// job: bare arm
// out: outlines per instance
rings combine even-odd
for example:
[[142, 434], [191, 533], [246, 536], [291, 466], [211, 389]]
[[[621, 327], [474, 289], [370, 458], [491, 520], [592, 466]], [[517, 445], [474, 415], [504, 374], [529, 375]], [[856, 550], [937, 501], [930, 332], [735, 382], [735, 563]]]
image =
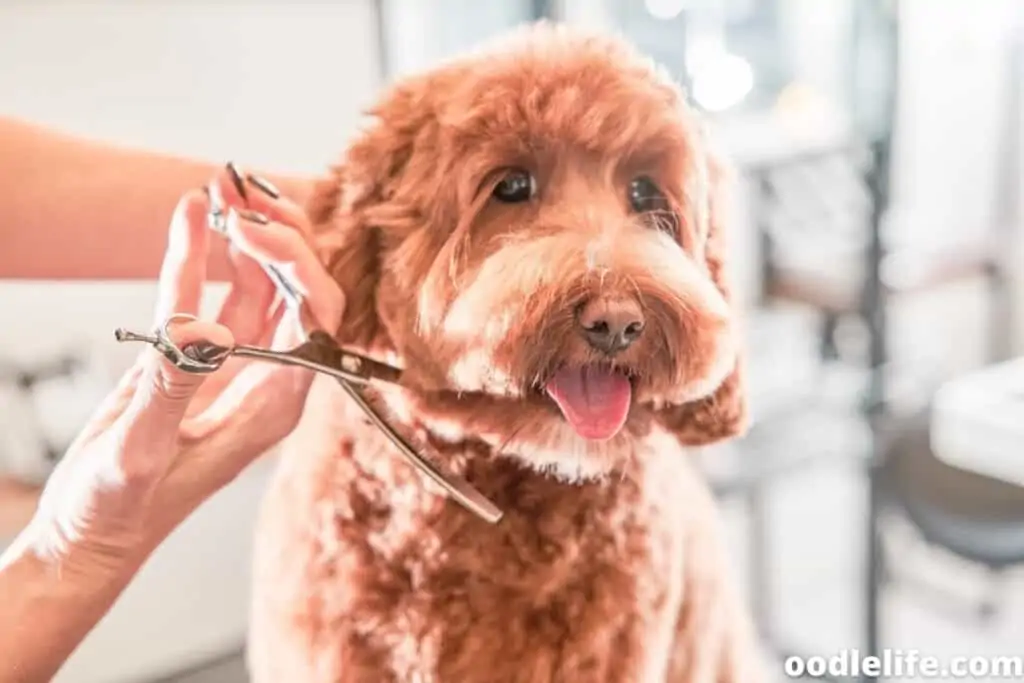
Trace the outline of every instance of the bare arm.
[[[155, 279], [166, 247], [166, 226], [177, 202], [186, 191], [205, 185], [219, 169], [213, 164], [90, 141], [17, 120], [0, 116], [0, 279]], [[310, 179], [286, 178], [258, 169], [251, 169], [270, 179], [284, 194], [303, 203], [311, 185]], [[226, 257], [219, 243], [211, 256], [210, 279], [226, 280]]]
[[40, 558], [32, 550], [11, 548], [0, 561], [0, 616], [0, 632], [6, 635], [0, 639], [0, 683], [29, 683], [51, 680], [81, 642], [111, 608], [130, 581], [132, 573], [120, 567], [109, 575], [65, 574], [59, 561]]

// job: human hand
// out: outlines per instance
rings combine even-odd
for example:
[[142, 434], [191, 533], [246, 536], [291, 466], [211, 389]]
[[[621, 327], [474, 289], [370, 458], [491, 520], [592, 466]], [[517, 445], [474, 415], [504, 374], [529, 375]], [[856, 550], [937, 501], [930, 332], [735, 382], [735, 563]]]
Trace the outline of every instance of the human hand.
[[[58, 559], [65, 574], [134, 571], [150, 552], [199, 505], [295, 428], [314, 376], [309, 370], [231, 358], [211, 375], [191, 374], [177, 369], [155, 350], [147, 347], [77, 438], [46, 485], [39, 508], [23, 539], [37, 555]], [[276, 297], [275, 288], [260, 264], [274, 264], [301, 293], [307, 311], [324, 330], [336, 330], [344, 305], [343, 295], [319, 263], [308, 242], [309, 227], [302, 209], [258, 181], [237, 182], [238, 176], [227, 169], [212, 182], [207, 193], [192, 191], [181, 200], [171, 222], [167, 251], [160, 276], [155, 321], [158, 326], [174, 314], [198, 315], [210, 241], [217, 238], [207, 227], [211, 195], [226, 207], [233, 280], [216, 321], [191, 321], [172, 324], [167, 333], [178, 347], [200, 339], [221, 345], [255, 344], [285, 349], [302, 341], [298, 312]]]

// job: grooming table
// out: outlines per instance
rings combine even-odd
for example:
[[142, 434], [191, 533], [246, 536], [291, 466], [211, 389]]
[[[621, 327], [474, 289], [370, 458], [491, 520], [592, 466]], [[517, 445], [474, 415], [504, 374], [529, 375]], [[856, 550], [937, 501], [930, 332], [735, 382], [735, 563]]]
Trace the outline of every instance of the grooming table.
[[933, 452], [941, 460], [955, 467], [1024, 487], [1024, 357], [987, 367], [952, 380], [943, 385], [935, 396], [933, 417], [930, 427]]

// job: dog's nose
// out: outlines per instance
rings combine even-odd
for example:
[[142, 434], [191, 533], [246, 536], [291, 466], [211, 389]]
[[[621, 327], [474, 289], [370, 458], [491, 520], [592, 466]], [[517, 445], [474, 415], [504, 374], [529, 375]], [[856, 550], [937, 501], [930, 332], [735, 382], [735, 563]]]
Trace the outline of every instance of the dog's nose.
[[584, 303], [578, 314], [578, 325], [583, 336], [592, 347], [609, 355], [613, 355], [626, 349], [641, 336], [645, 325], [643, 314], [639, 303], [633, 299], [598, 297]]

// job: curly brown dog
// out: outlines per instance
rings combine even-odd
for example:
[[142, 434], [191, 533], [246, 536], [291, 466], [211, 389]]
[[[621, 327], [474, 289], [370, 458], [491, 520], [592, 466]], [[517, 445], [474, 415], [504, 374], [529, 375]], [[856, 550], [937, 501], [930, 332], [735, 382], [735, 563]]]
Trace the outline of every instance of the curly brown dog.
[[724, 269], [722, 171], [677, 87], [623, 43], [550, 25], [526, 28], [488, 49], [396, 84], [374, 111], [375, 120], [319, 189], [310, 209], [323, 257], [348, 298], [338, 341], [404, 368], [403, 387], [381, 391], [375, 399], [400, 429], [428, 443], [439, 466], [466, 477], [505, 512], [499, 524], [489, 526], [446, 497], [410, 467], [334, 383], [316, 384], [300, 426], [288, 441], [259, 526], [250, 656], [252, 675], [260, 683], [733, 683], [760, 681], [756, 643], [726, 567], [714, 504], [688, 449], [737, 435], [745, 426], [745, 404], [736, 328]]

